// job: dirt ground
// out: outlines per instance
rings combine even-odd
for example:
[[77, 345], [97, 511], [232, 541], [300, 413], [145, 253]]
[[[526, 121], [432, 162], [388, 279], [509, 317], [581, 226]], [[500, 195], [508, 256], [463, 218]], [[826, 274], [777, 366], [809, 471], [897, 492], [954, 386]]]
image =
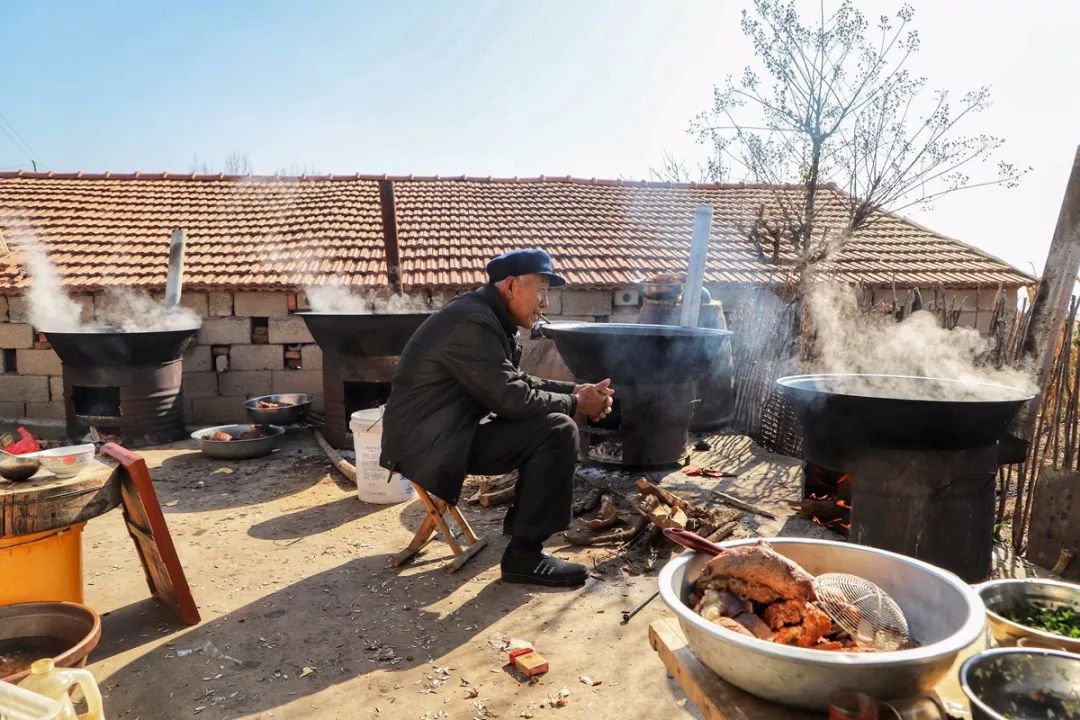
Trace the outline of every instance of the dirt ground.
[[[456, 574], [445, 571], [450, 549], [437, 541], [404, 569], [389, 568], [387, 559], [407, 544], [424, 515], [419, 501], [382, 507], [358, 502], [353, 485], [335, 473], [309, 433], [290, 432], [282, 449], [266, 458], [228, 463], [205, 458], [189, 443], [143, 451], [203, 621], [188, 629], [151, 598], [119, 510], [90, 521], [83, 536], [87, 603], [102, 614], [103, 634], [89, 666], [102, 688], [108, 717], [123, 720], [250, 718], [420, 718], [699, 718], [648, 645], [648, 624], [669, 612], [658, 598], [627, 625], [620, 624], [622, 610], [629, 610], [654, 592], [661, 556], [650, 574], [633, 575], [609, 549], [569, 547], [553, 538], [548, 547], [596, 568], [585, 586], [571, 591], [501, 583], [497, 564], [506, 540], [500, 534], [504, 507], [461, 506], [476, 530], [493, 541]], [[693, 453], [690, 463], [735, 472], [736, 478], [690, 478], [679, 472], [651, 474], [653, 480], [702, 504], [715, 503], [714, 488], [776, 513], [777, 521], [741, 511], [734, 536], [783, 535], [834, 537], [830, 532], [794, 516], [785, 501], [799, 498], [799, 462], [762, 451], [744, 437], [710, 437], [711, 450]], [[508, 670], [503, 646], [513, 637], [529, 641], [549, 660], [551, 671], [532, 684]], [[580, 486], [602, 484], [626, 493], [638, 475], [583, 467], [577, 472]], [[1009, 575], [1024, 572], [1016, 560], [998, 559]]]
[[[498, 718], [697, 717], [678, 686], [668, 679], [647, 640], [648, 623], [668, 612], [659, 598], [625, 626], [620, 615], [656, 590], [655, 574], [635, 576], [623, 571], [607, 549], [566, 547], [554, 540], [548, 546], [597, 568], [584, 588], [558, 591], [500, 582], [498, 562], [505, 540], [500, 534], [503, 509], [461, 505], [479, 533], [488, 533], [493, 542], [455, 575], [444, 570], [450, 550], [437, 542], [402, 570], [387, 567], [387, 558], [406, 545], [424, 513], [418, 501], [390, 507], [359, 503], [354, 486], [335, 473], [309, 434], [297, 432], [271, 457], [230, 463], [204, 458], [189, 443], [144, 451], [179, 554], [204, 621], [185, 628], [148, 595], [145, 580], [118, 510], [89, 522], [84, 535], [86, 602], [103, 615], [103, 635], [89, 667], [100, 681], [109, 718], [156, 720], [187, 718]], [[743, 437], [714, 438], [711, 452], [694, 454], [693, 463], [738, 472], [738, 479], [700, 479], [674, 473], [663, 482], [666, 488], [705, 498], [713, 487], [786, 514], [782, 499], [798, 497], [797, 463], [756, 450]], [[501, 646], [513, 637], [530, 641], [549, 661], [551, 670], [532, 685], [508, 670]], [[736, 535], [824, 532], [794, 517], [776, 521], [742, 512]], [[624, 487], [634, 475], [582, 469], [578, 483], [612, 480]], [[562, 692], [565, 705], [552, 708]]]

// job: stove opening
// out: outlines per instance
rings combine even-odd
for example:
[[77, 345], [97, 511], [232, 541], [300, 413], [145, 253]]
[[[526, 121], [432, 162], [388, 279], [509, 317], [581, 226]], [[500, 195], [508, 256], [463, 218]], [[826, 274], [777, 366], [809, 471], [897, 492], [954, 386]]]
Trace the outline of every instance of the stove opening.
[[72, 401], [76, 415], [83, 416], [106, 417], [121, 417], [120, 402], [120, 388], [115, 386], [100, 387], [72, 386]]
[[851, 529], [852, 490], [853, 475], [833, 471], [810, 462], [805, 462], [803, 466], [803, 496], [796, 513], [844, 537], [849, 537]]
[[343, 388], [346, 425], [353, 412], [377, 407], [384, 404], [390, 395], [391, 382], [366, 382], [344, 381]]

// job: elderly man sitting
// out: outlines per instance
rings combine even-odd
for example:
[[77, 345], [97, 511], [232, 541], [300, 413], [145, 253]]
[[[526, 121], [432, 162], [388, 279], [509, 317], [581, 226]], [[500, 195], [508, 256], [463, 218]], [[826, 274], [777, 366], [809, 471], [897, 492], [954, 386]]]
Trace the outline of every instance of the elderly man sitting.
[[586, 567], [543, 553], [544, 540], [569, 526], [577, 445], [576, 414], [598, 420], [610, 412], [613, 392], [609, 380], [581, 385], [538, 379], [519, 371], [520, 350], [515, 339], [517, 327], [532, 328], [547, 305], [548, 288], [566, 284], [553, 270], [550, 256], [540, 249], [522, 249], [501, 255], [487, 264], [488, 284], [450, 301], [421, 325], [404, 349], [395, 372], [383, 424], [381, 465], [398, 471], [444, 500], [456, 505], [466, 473], [493, 475], [520, 470], [513, 501], [504, 524], [512, 536], [500, 563], [503, 581], [558, 586], [577, 586], [586, 580]]

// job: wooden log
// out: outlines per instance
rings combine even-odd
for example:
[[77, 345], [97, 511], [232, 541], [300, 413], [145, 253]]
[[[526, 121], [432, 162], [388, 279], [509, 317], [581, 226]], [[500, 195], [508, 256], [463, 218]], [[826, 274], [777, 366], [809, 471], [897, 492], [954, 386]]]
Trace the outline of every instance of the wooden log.
[[643, 477], [635, 480], [635, 485], [639, 491], [644, 495], [650, 495], [655, 497], [668, 506], [685, 510], [689, 508], [689, 503], [670, 492], [659, 487], [650, 482]]
[[509, 502], [513, 499], [516, 488], [516, 484], [482, 495], [479, 500], [479, 504], [485, 508], [492, 507]]
[[769, 511], [759, 508], [728, 494], [715, 490], [711, 491], [720, 498], [722, 502], [745, 511], [765, 517], [774, 520], [778, 519], [776, 515]]

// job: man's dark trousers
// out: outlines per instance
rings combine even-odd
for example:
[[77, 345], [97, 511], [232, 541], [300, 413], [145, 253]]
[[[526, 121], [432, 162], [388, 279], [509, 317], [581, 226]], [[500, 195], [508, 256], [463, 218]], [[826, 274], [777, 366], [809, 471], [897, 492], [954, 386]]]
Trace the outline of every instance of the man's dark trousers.
[[520, 470], [508, 527], [512, 536], [544, 538], [567, 528], [570, 524], [574, 477], [578, 440], [577, 428], [572, 418], [564, 414], [553, 413], [520, 420], [497, 419], [479, 426], [470, 453], [468, 473], [484, 475], [497, 475]]

